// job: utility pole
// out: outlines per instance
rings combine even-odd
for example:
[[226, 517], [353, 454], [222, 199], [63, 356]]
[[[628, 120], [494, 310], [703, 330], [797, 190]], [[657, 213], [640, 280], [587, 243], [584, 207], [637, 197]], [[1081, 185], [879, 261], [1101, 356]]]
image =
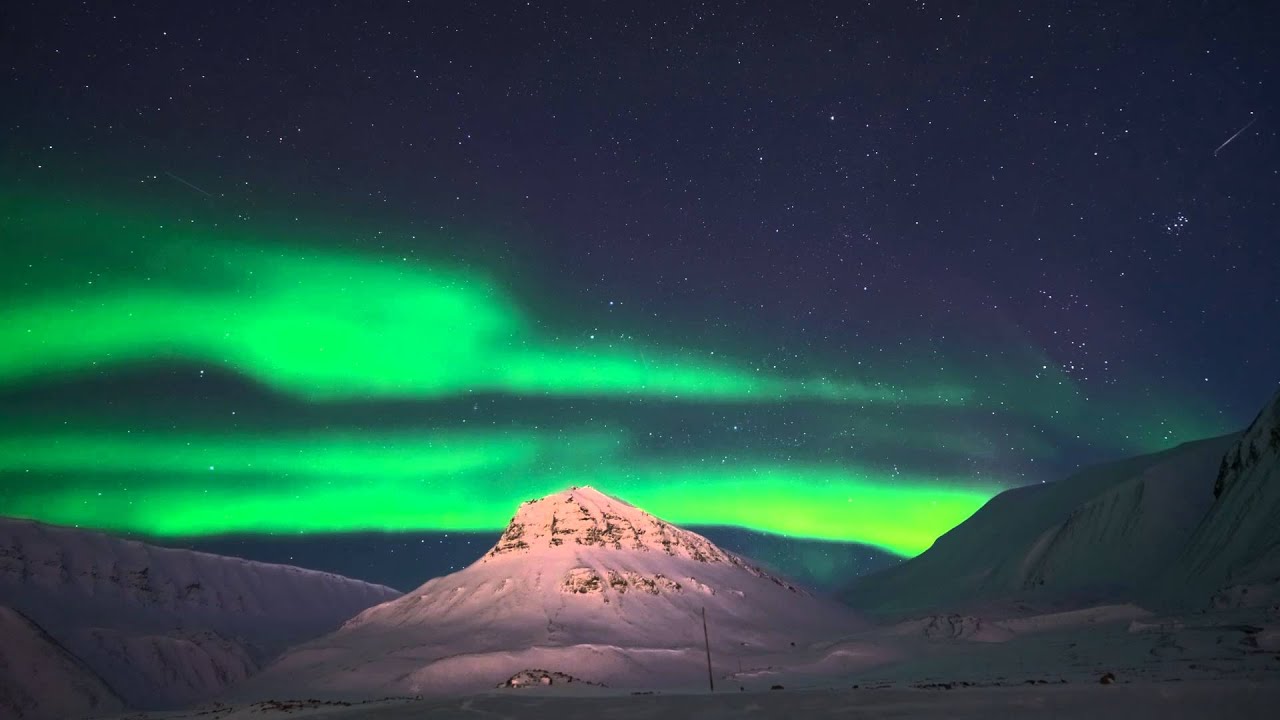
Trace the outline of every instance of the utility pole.
[[704, 640], [706, 648], [708, 678], [710, 691], [714, 693], [714, 682], [712, 670], [711, 657], [709, 645], [709, 636], [707, 628], [705, 605], [702, 609], [702, 617], [704, 632]]

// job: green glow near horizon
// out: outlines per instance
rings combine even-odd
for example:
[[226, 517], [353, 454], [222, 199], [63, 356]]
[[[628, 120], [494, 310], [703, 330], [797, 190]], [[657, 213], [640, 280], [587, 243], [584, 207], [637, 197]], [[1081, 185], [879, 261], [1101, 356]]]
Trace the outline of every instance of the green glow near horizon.
[[565, 396], [637, 396], [689, 401], [708, 400], [771, 402], [799, 399], [916, 405], [962, 404], [970, 394], [966, 387], [925, 382], [908, 388], [857, 379], [789, 378], [703, 352], [677, 351], [630, 341], [606, 340], [576, 332], [570, 341], [557, 339], [526, 314], [496, 283], [477, 271], [410, 262], [376, 253], [296, 248], [300, 244], [258, 240], [181, 223], [168, 225], [147, 216], [123, 217], [77, 208], [15, 207], [10, 200], [5, 231], [35, 248], [72, 246], [83, 256], [98, 256], [114, 270], [82, 277], [35, 252], [43, 261], [16, 268], [15, 298], [0, 313], [0, 384], [164, 359], [209, 362], [312, 401], [355, 397], [436, 398], [475, 392]]
[[162, 536], [193, 536], [242, 532], [344, 532], [374, 530], [501, 530], [521, 501], [578, 485], [593, 485], [675, 523], [740, 526], [797, 537], [866, 543], [902, 555], [914, 555], [978, 508], [1000, 487], [957, 487], [953, 479], [914, 478], [889, 486], [878, 475], [849, 468], [744, 461], [726, 466], [679, 460], [626, 463], [627, 441], [620, 433], [582, 430], [569, 433], [507, 432], [448, 433], [357, 438], [331, 434], [266, 438], [187, 435], [155, 436], [112, 433], [14, 435], [0, 441], [0, 472], [42, 478], [9, 504], [6, 513], [46, 521]]
[[[561, 398], [573, 406], [605, 397], [680, 402], [696, 423], [727, 402], [799, 417], [807, 447], [794, 455], [775, 438], [726, 460], [724, 450], [691, 445], [672, 458], [637, 448], [625, 428], [555, 428], [556, 415], [495, 417], [491, 428], [244, 432], [173, 418], [140, 417], [133, 427], [186, 427], [188, 432], [117, 431], [115, 409], [101, 417], [0, 415], [0, 513], [65, 524], [172, 537], [234, 533], [500, 530], [521, 501], [576, 485], [592, 485], [678, 524], [730, 525], [803, 538], [866, 543], [901, 555], [915, 555], [997, 493], [1005, 457], [1051, 458], [1061, 437], [1083, 438], [1114, 451], [1148, 451], [1220, 431], [1184, 397], [1135, 397], [1102, 408], [1085, 402], [1083, 388], [1028, 341], [939, 350], [932, 338], [906, 338], [857, 373], [799, 377], [744, 361], [768, 348], [749, 337], [725, 349], [659, 329], [661, 342], [622, 340], [655, 328], [612, 326], [592, 337], [590, 313], [549, 320], [477, 267], [407, 258], [339, 233], [273, 232], [172, 220], [168, 213], [105, 209], [82, 200], [62, 201], [0, 192], [0, 236], [7, 242], [0, 270], [0, 390], [173, 360], [227, 370], [330, 413], [342, 413], [342, 401], [412, 403], [417, 407], [474, 393]], [[868, 447], [890, 447], [902, 457], [946, 452], [950, 472], [905, 474], [827, 460]], [[862, 359], [845, 354], [837, 366], [858, 367]], [[998, 416], [1009, 424], [994, 431], [982, 422]]]
[[913, 556], [927, 549], [937, 537], [961, 523], [1004, 487], [979, 487], [955, 478], [886, 478], [883, 474], [847, 467], [834, 468], [815, 465], [772, 465], [764, 463], [729, 467], [696, 464], [673, 467], [648, 466], [638, 474], [623, 471], [603, 488], [621, 487], [623, 499], [678, 525], [732, 525], [808, 539], [861, 542], [904, 556]]

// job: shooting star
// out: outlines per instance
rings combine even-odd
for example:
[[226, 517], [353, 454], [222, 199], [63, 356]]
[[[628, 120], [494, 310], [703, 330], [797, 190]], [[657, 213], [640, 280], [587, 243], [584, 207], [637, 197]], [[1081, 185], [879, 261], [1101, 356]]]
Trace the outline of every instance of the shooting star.
[[1254, 117], [1251, 121], [1231, 136], [1219, 146], [1215, 150], [1213, 154], [1216, 158], [1220, 151], [1233, 141], [1255, 123], [1258, 117]]
[[214, 199], [214, 196], [210, 193], [180, 177], [170, 172], [165, 171], [165, 175], [178, 182], [204, 195], [210, 199]]

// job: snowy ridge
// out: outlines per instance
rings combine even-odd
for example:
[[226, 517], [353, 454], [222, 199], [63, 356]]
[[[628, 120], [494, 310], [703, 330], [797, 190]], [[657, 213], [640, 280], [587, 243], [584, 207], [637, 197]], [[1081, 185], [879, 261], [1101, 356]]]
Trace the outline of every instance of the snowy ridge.
[[[159, 547], [95, 532], [0, 517], [0, 597], [19, 599], [10, 603], [17, 607], [30, 606], [40, 625], [59, 625], [58, 612], [84, 621], [86, 612], [112, 622], [136, 614], [146, 625], [163, 616], [178, 624], [191, 624], [198, 619], [207, 626], [232, 632], [265, 629], [272, 635], [305, 636], [312, 626], [329, 624], [334, 616], [400, 595], [396, 590], [328, 573], [185, 550]], [[262, 618], [272, 619], [262, 629]]]
[[101, 679], [28, 618], [11, 608], [0, 606], [0, 678], [0, 718], [17, 718], [57, 720], [116, 712], [124, 709], [124, 704]]
[[887, 614], [951, 612], [997, 607], [1047, 610], [1127, 599], [1142, 591], [1172, 564], [1213, 499], [1202, 486], [1237, 435], [1183, 444], [1170, 450], [1086, 469], [1062, 481], [1013, 489], [997, 495], [969, 519], [938, 539], [926, 553], [893, 568], [857, 580], [844, 595], [853, 606]]
[[195, 699], [211, 697], [228, 687], [247, 678], [259, 669], [259, 661], [253, 657], [254, 650], [246, 640], [225, 638], [211, 631], [170, 631], [166, 633], [146, 633], [105, 628], [85, 628], [74, 632], [67, 638], [85, 664], [99, 669], [99, 675], [122, 696], [132, 699], [134, 706], [179, 707]]
[[589, 488], [577, 488], [523, 504], [494, 548], [472, 565], [456, 573], [431, 580], [405, 596], [364, 611], [333, 634], [294, 648], [234, 693], [236, 697], [367, 697], [382, 694], [434, 694], [486, 690], [531, 667], [614, 687], [705, 687], [706, 663], [701, 615], [705, 607], [713, 656], [728, 662], [786, 652], [865, 625], [845, 607], [810, 595], [692, 533], [676, 528], [634, 507]]
[[163, 548], [98, 533], [22, 520], [0, 519], [0, 601], [30, 618], [102, 678], [132, 707], [171, 707], [209, 696], [248, 676], [287, 645], [324, 633], [368, 606], [400, 595], [394, 590], [335, 575], [184, 550]]
[[[1213, 504], [1194, 534], [1171, 575], [1170, 588], [1182, 590], [1198, 600], [1217, 591], [1216, 603], [1230, 605], [1247, 605], [1265, 602], [1267, 597], [1275, 597], [1280, 586], [1280, 392], [1277, 392], [1247, 429], [1222, 457], [1212, 488]], [[1199, 491], [1208, 494], [1209, 489], [1207, 481]]]
[[1207, 509], [1208, 499], [1202, 492], [1203, 480], [1229, 438], [1187, 444], [1159, 462], [1072, 510], [1067, 519], [1044, 534], [1043, 543], [1029, 556], [1023, 588], [1091, 588], [1129, 593], [1139, 588], [1170, 564]]

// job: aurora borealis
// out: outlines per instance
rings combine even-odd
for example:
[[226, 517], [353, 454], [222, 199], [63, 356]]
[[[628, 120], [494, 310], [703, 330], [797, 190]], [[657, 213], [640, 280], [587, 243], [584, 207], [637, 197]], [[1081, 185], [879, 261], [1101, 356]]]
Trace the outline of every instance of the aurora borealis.
[[[731, 525], [802, 538], [845, 541], [857, 527], [855, 540], [902, 555], [913, 555], [925, 549], [935, 536], [972, 514], [990, 495], [986, 490], [939, 486], [935, 478], [891, 488], [855, 468], [794, 467], [745, 462], [740, 465], [662, 464], [636, 466], [621, 460], [581, 462], [558, 457], [557, 444], [575, 455], [574, 444], [596, 445], [597, 438], [544, 438], [478, 434], [462, 441], [428, 435], [408, 441], [353, 444], [348, 439], [323, 436], [262, 441], [219, 438], [166, 438], [159, 441], [126, 437], [13, 438], [0, 447], [0, 471], [87, 475], [93, 482], [45, 492], [37, 487], [7, 509], [13, 514], [59, 523], [178, 537], [208, 534], [440, 530], [487, 531], [503, 528], [518, 503], [577, 484], [604, 486], [673, 522], [692, 524]], [[104, 480], [128, 474], [131, 478], [117, 487]], [[207, 473], [193, 469], [207, 461]]]
[[[10, 47], [0, 154], [0, 513], [287, 561], [274, 548], [302, 549], [323, 570], [349, 541], [401, 550], [340, 571], [405, 585], [455, 566], [460, 533], [480, 544], [503, 527], [521, 500], [587, 483], [681, 525], [722, 528], [749, 555], [754, 543], [785, 570], [828, 581], [919, 552], [1002, 489], [1057, 479], [1078, 467], [1242, 428], [1277, 380], [1280, 352], [1268, 320], [1280, 316], [1273, 163], [1279, 149], [1264, 79], [1276, 64], [1221, 39], [1261, 32], [1262, 24], [1190, 9], [1084, 27], [1066, 3], [1020, 11], [984, 6], [944, 17], [922, 5], [871, 8], [755, 3], [672, 14], [646, 5], [573, 13], [538, 3], [402, 8], [280, 3], [243, 17], [213, 6], [195, 15], [165, 4], [111, 10], [21, 1], [6, 18]], [[1154, 44], [1153, 24], [1195, 29], [1180, 50]], [[1218, 153], [1222, 138], [1258, 118]]]
[[[962, 403], [966, 394], [958, 388], [926, 387], [910, 390], [823, 378], [787, 379], [749, 367], [620, 342], [554, 342], [538, 336], [529, 319], [501, 289], [477, 274], [322, 250], [300, 251], [279, 243], [237, 243], [197, 227], [145, 217], [120, 217], [86, 208], [41, 208], [39, 201], [11, 199], [6, 233], [21, 245], [47, 255], [51, 247], [73, 248], [83, 261], [107, 263], [123, 253], [127, 266], [119, 276], [102, 277], [90, 288], [27, 264], [53, 291], [0, 314], [0, 344], [9, 349], [0, 360], [0, 379], [13, 381], [116, 363], [168, 358], [220, 364], [279, 389], [313, 399], [359, 396], [438, 397], [474, 392], [592, 396], [620, 394], [678, 399], [779, 400], [814, 397], [831, 400], [920, 404]], [[64, 295], [55, 288], [75, 287]]]
[[[725, 360], [624, 343], [564, 343], [538, 337], [525, 313], [498, 286], [476, 274], [328, 250], [300, 251], [300, 242], [244, 242], [183, 222], [84, 207], [56, 210], [40, 199], [7, 199], [4, 231], [31, 254], [22, 271], [30, 276], [4, 313], [0, 379], [9, 383], [38, 382], [160, 361], [216, 366], [313, 405], [353, 398], [429, 401], [475, 393], [763, 404], [809, 401], [833, 405], [964, 406], [969, 390], [935, 381], [916, 387], [831, 378], [791, 379]], [[518, 502], [575, 484], [599, 484], [677, 522], [740, 526], [805, 538], [862, 542], [902, 555], [915, 554], [982, 504], [998, 486], [994, 481], [956, 490], [948, 479], [922, 477], [893, 488], [877, 482], [878, 471], [849, 465], [785, 464], [742, 457], [708, 466], [704, 458], [632, 455], [627, 432], [603, 427], [538, 431], [507, 429], [398, 430], [391, 432], [141, 433], [79, 428], [0, 437], [0, 473], [72, 478], [59, 488], [34, 487], [5, 507], [11, 515], [169, 537], [248, 532], [324, 532], [500, 529]], [[60, 248], [76, 253], [77, 264], [48, 263], [49, 251]], [[74, 282], [82, 263], [100, 269], [93, 283]]]
[[[616, 398], [674, 406], [715, 403], [758, 408], [799, 403], [821, 413], [876, 413], [879, 407], [970, 416], [1004, 404], [991, 388], [984, 393], [944, 374], [910, 383], [900, 379], [796, 378], [759, 370], [713, 349], [673, 351], [634, 342], [559, 341], [484, 273], [406, 261], [378, 253], [336, 252], [323, 243], [304, 251], [306, 237], [250, 239], [152, 211], [130, 214], [88, 203], [55, 208], [47, 198], [9, 197], [3, 205], [5, 235], [19, 240], [20, 265], [4, 314], [0, 380], [8, 384], [48, 383], [158, 362], [219, 369], [314, 407], [347, 401], [435, 403], [460, 396], [537, 396], [573, 401]], [[737, 526], [799, 538], [861, 543], [902, 556], [915, 555], [1008, 484], [1008, 479], [879, 467], [860, 459], [780, 461], [775, 454], [737, 451], [719, 458], [649, 450], [622, 424], [529, 429], [513, 418], [509, 427], [420, 427], [371, 430], [137, 431], [69, 424], [32, 433], [14, 426], [0, 440], [0, 474], [40, 479], [5, 505], [7, 514], [168, 538], [243, 533], [342, 533], [370, 531], [490, 531], [502, 528], [517, 503], [573, 485], [599, 485], [676, 523]], [[938, 427], [922, 438], [957, 456], [982, 457], [982, 437]], [[85, 265], [97, 269], [91, 282], [75, 281]], [[900, 431], [889, 429], [878, 442], [901, 442]], [[1065, 393], [1062, 384], [1050, 384], [1045, 396]], [[870, 427], [852, 434], [876, 437]]]

